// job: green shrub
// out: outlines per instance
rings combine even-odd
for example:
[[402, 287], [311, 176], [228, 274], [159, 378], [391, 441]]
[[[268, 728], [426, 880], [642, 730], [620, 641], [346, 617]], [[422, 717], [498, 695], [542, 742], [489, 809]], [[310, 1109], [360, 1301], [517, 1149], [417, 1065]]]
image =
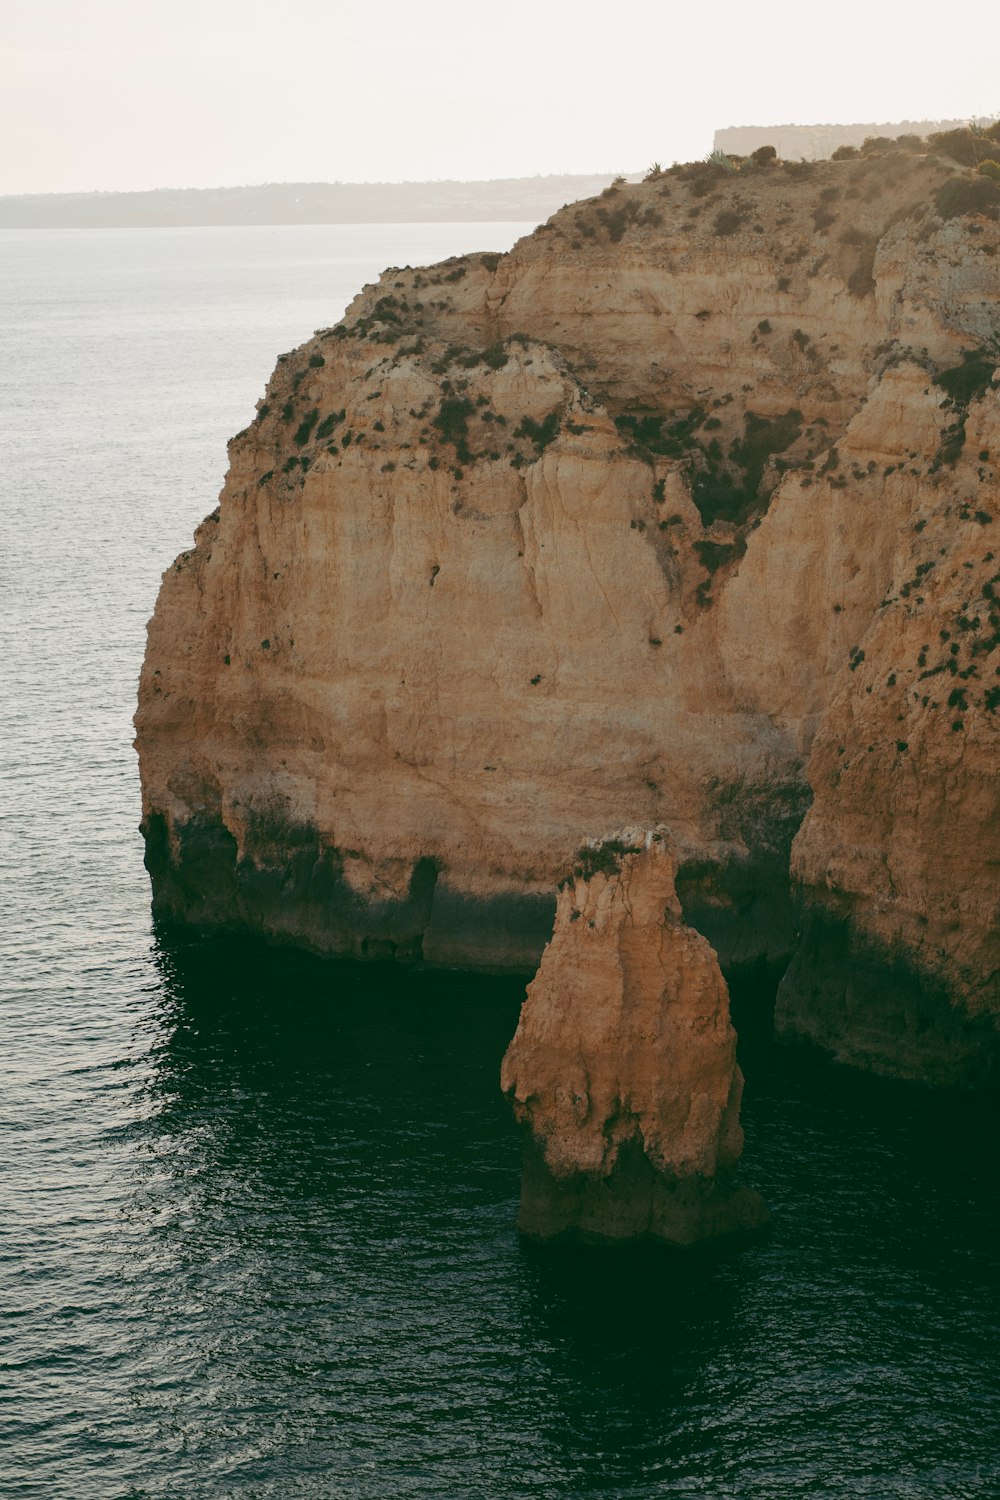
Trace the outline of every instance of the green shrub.
[[739, 229], [744, 217], [738, 212], [731, 210], [723, 210], [715, 218], [713, 225], [714, 231], [717, 236], [728, 236], [733, 234]]
[[767, 166], [776, 161], [777, 157], [777, 152], [774, 146], [767, 144], [759, 147], [751, 153], [750, 159], [753, 164], [759, 167]]
[[719, 150], [713, 150], [705, 159], [706, 163], [720, 169], [727, 174], [735, 174], [741, 172], [745, 159], [735, 156], [731, 156]]
[[[583, 845], [578, 851], [574, 863], [572, 874], [576, 879], [589, 879], [597, 873], [614, 874], [620, 870], [622, 858], [626, 855], [635, 851], [635, 846], [619, 840], [609, 839], [596, 846]], [[568, 884], [569, 876], [560, 884]]]
[[432, 424], [440, 433], [443, 439], [449, 442], [455, 447], [456, 455], [461, 463], [469, 462], [472, 456], [468, 443], [467, 421], [475, 410], [474, 404], [466, 398], [451, 397], [442, 400], [437, 414], [432, 420]]
[[879, 136], [865, 138], [860, 149], [860, 156], [865, 157], [877, 154], [882, 154], [893, 149], [895, 144], [891, 138]]
[[993, 182], [989, 176], [977, 174], [973, 176], [957, 176], [947, 179], [936, 195], [935, 204], [939, 217], [946, 220], [968, 214], [985, 214], [992, 218], [997, 218], [997, 207], [1000, 202], [1000, 184]]
[[294, 441], [297, 446], [303, 446], [309, 441], [319, 417], [318, 409], [314, 409], [304, 417], [294, 435]]
[[997, 358], [981, 347], [964, 352], [961, 364], [942, 371], [935, 378], [935, 382], [957, 406], [966, 406], [974, 399], [983, 395], [990, 385], [997, 367]]
[[686, 454], [690, 446], [693, 432], [704, 420], [705, 412], [701, 407], [695, 407], [684, 416], [675, 421], [664, 430], [665, 416], [657, 414], [643, 413], [638, 414], [624, 413], [614, 419], [617, 429], [640, 447], [654, 454], [678, 458]]
[[339, 412], [331, 413], [321, 421], [316, 429], [316, 435], [317, 439], [323, 439], [330, 436], [334, 428], [339, 422], [344, 420], [346, 413], [343, 409]]
[[692, 498], [706, 527], [719, 518], [741, 524], [766, 508], [772, 486], [761, 493], [764, 472], [770, 457], [785, 451], [802, 433], [802, 413], [793, 409], [772, 420], [747, 412], [744, 418], [744, 436], [730, 444], [727, 466], [717, 445], [714, 441], [702, 454], [705, 467], [692, 473], [690, 478]]
[[558, 434], [560, 426], [559, 412], [551, 411], [540, 424], [529, 417], [524, 417], [514, 433], [515, 437], [527, 437], [535, 446], [539, 453], [554, 440]]
[[729, 544], [708, 540], [697, 541], [694, 545], [694, 549], [702, 566], [711, 574], [721, 567], [743, 556], [746, 550], [746, 542], [741, 536]]
[[856, 159], [860, 154], [858, 148], [852, 145], [842, 145], [835, 149], [830, 158], [835, 161], [839, 161]]
[[600, 205], [596, 211], [597, 217], [605, 227], [612, 242], [617, 243], [622, 239], [627, 229], [638, 219], [640, 212], [639, 204], [633, 199], [629, 199], [611, 212]]
[[928, 138], [928, 144], [936, 153], [947, 156], [963, 165], [975, 166], [981, 155], [986, 155], [985, 148], [981, 148], [977, 136], [967, 127], [961, 127], [952, 130], [932, 133]]
[[1000, 182], [1000, 161], [991, 158], [987, 158], [979, 163], [977, 170], [979, 174], [987, 177], [996, 182]]
[[841, 242], [855, 246], [859, 251], [857, 263], [847, 282], [849, 292], [854, 296], [863, 297], [875, 290], [874, 265], [878, 239], [852, 227], [841, 236]]

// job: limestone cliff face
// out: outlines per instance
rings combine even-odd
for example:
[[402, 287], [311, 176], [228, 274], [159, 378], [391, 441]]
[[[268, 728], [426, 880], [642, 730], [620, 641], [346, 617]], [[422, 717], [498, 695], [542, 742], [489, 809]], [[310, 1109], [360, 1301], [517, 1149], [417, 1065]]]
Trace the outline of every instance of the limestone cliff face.
[[724, 978], [708, 941], [684, 925], [675, 891], [676, 863], [661, 833], [627, 834], [580, 850], [580, 861], [559, 892], [553, 935], [527, 993], [516, 1033], [504, 1059], [500, 1081], [528, 1135], [520, 1226], [545, 1238], [571, 1229], [618, 1239], [648, 1232], [681, 1243], [759, 1224], [766, 1216], [758, 1196], [734, 1188], [728, 1180], [744, 1146], [739, 1114], [742, 1085]]
[[[581, 839], [631, 823], [671, 829], [685, 914], [730, 964], [797, 959], [780, 1003], [781, 1024], [868, 1066], [892, 1066], [900, 1026], [913, 1033], [901, 1071], [944, 1076], [978, 1070], [995, 1043], [996, 731], [998, 387], [992, 381], [1000, 332], [1000, 226], [988, 211], [946, 217], [967, 180], [935, 158], [892, 157], [730, 175], [696, 166], [565, 209], [506, 256], [476, 255], [425, 270], [391, 270], [358, 297], [342, 323], [280, 360], [252, 427], [233, 440], [222, 503], [166, 575], [150, 628], [137, 717], [147, 851], [157, 910], [189, 921], [243, 925], [326, 950], [490, 967], [534, 967], [551, 927], [556, 880]], [[871, 972], [892, 960], [898, 1001], [861, 1026]]]

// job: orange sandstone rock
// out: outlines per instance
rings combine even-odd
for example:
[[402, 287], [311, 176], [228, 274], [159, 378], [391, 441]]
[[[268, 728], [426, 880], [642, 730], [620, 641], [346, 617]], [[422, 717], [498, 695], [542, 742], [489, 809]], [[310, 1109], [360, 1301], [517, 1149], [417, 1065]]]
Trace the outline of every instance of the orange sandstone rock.
[[613, 1239], [649, 1234], [679, 1244], [755, 1227], [767, 1217], [759, 1196], [733, 1185], [730, 1177], [744, 1147], [739, 1112], [743, 1081], [737, 1062], [726, 985], [709, 942], [684, 924], [675, 890], [676, 862], [661, 832], [629, 833], [581, 849], [581, 862], [559, 893], [554, 930], [525, 1001], [516, 1033], [502, 1064], [501, 1085], [528, 1131], [520, 1222], [523, 1231], [544, 1237], [568, 1231]]
[[149, 633], [136, 719], [147, 852], [156, 910], [188, 921], [245, 928], [328, 952], [504, 969], [534, 968], [551, 929], [556, 880], [584, 836], [628, 824], [669, 827], [685, 919], [712, 942], [724, 966], [789, 963], [777, 1022], [849, 1061], [909, 1076], [976, 1082], [1000, 1059], [998, 741], [1000, 613], [1000, 385], [992, 375], [1000, 345], [1000, 221], [982, 212], [942, 218], [937, 197], [956, 169], [930, 157], [787, 165], [733, 177], [702, 163], [568, 207], [505, 255], [469, 256], [434, 268], [391, 270], [358, 297], [343, 321], [279, 361], [254, 423], [234, 440], [220, 506], [165, 575]]

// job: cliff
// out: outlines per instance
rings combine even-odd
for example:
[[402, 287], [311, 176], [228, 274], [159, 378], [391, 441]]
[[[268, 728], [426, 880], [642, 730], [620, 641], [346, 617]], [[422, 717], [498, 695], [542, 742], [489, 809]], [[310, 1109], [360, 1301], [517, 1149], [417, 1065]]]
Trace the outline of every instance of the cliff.
[[708, 163], [674, 170], [563, 210], [506, 255], [480, 254], [427, 269], [393, 269], [359, 295], [341, 323], [279, 361], [252, 426], [233, 440], [222, 502], [166, 574], [148, 637], [136, 723], [155, 910], [186, 921], [246, 927], [325, 951], [500, 968], [533, 968], [551, 931], [558, 875], [582, 840], [628, 824], [667, 826], [680, 861], [677, 887], [686, 918], [730, 965], [791, 965], [779, 1004], [779, 1025], [866, 1067], [913, 1076], [976, 1081], [994, 1067], [997, 1050], [997, 507], [1000, 188], [935, 157], [893, 155], [729, 173]]
[[501, 1083], [527, 1136], [519, 1226], [539, 1239], [570, 1233], [613, 1240], [648, 1235], [680, 1245], [756, 1228], [768, 1218], [760, 1196], [734, 1184], [731, 1177], [744, 1147], [739, 1117], [742, 1086], [725, 982], [709, 943], [683, 923], [675, 889], [676, 864], [663, 833], [626, 831], [612, 839], [582, 846], [572, 871], [561, 883], [553, 934], [525, 998], [518, 1027], [502, 1064]]

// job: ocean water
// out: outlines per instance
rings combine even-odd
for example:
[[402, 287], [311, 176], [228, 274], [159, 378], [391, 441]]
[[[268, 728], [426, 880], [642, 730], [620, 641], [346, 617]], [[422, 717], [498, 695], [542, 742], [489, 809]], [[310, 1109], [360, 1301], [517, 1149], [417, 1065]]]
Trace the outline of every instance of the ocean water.
[[130, 722], [147, 621], [161, 573], [217, 499], [228, 435], [246, 425], [276, 355], [336, 319], [355, 290], [384, 266], [507, 246], [528, 226], [468, 224], [0, 234], [0, 430], [3, 748], [0, 755], [2, 976], [0, 983], [0, 1496], [52, 1500], [476, 1497], [900, 1500], [986, 1500], [1000, 1495], [1000, 1268], [996, 1118], [984, 1104], [852, 1076], [770, 1045], [764, 996], [739, 996], [747, 1076], [745, 1173], [775, 1211], [770, 1234], [742, 1250], [684, 1257], [648, 1248], [607, 1252], [529, 1247], [514, 1232], [520, 1146], [496, 1079], [516, 1019], [520, 982], [321, 961], [248, 943], [167, 935], [151, 925]]

